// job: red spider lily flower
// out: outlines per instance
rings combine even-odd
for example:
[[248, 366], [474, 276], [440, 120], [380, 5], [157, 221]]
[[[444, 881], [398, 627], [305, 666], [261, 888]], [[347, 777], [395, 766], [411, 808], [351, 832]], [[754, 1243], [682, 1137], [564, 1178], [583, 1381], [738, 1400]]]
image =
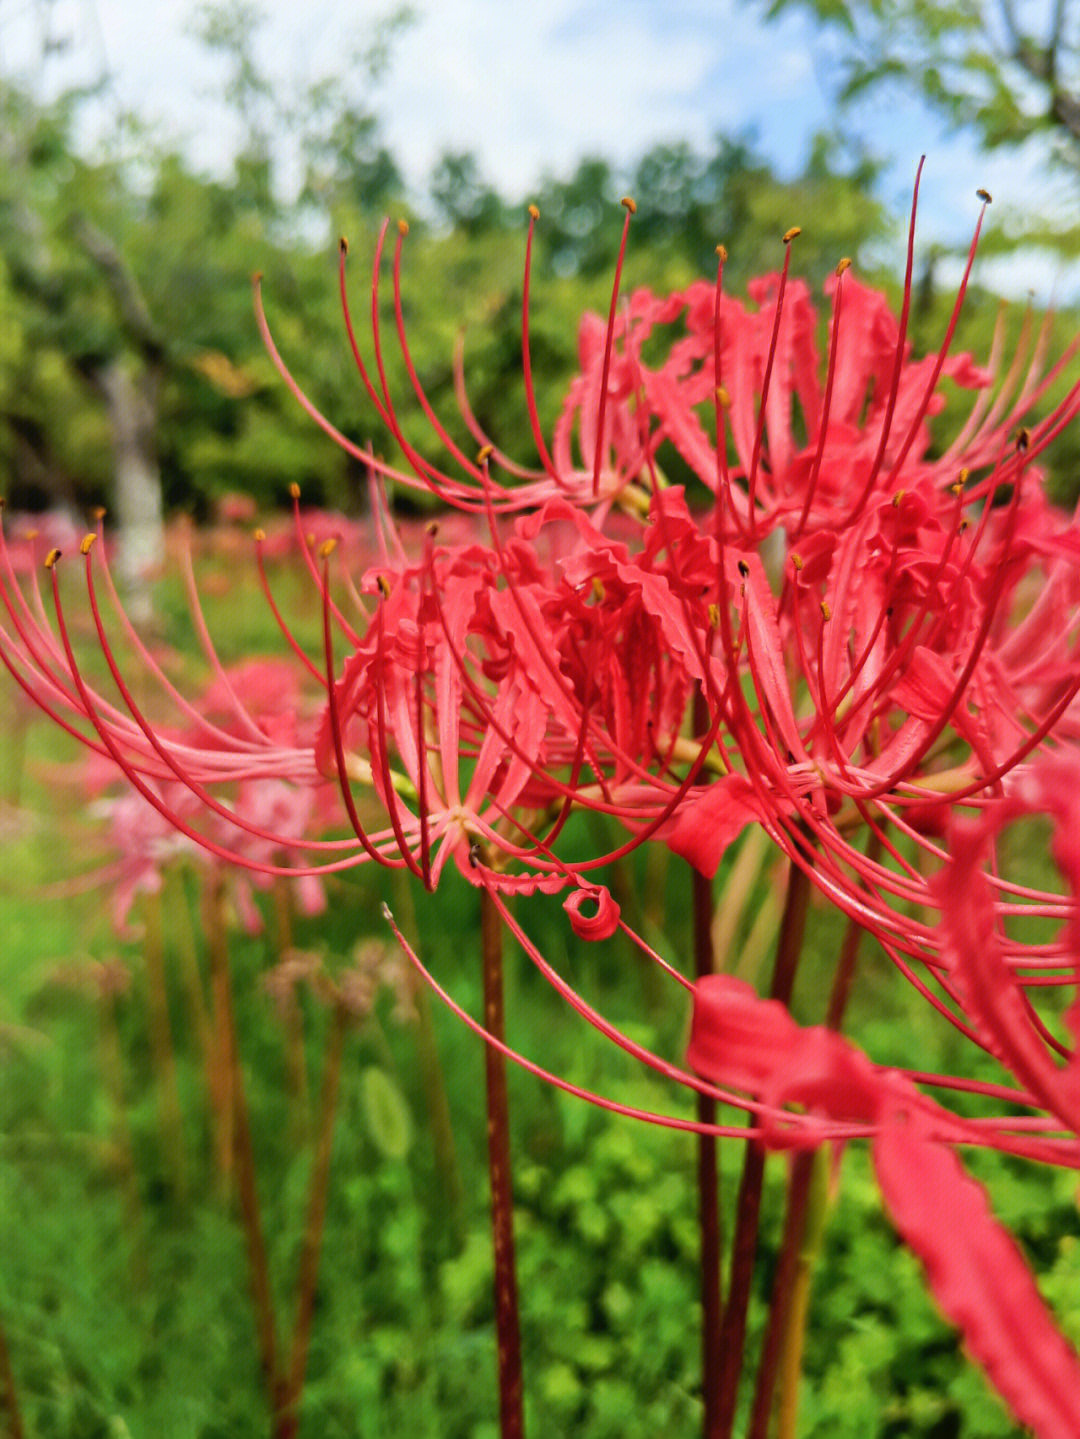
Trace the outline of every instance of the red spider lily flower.
[[[664, 745], [669, 756], [701, 663], [679, 599], [700, 609], [707, 551], [686, 517], [691, 548], [672, 547], [684, 568], [678, 586], [653, 566], [653, 547], [633, 558], [624, 544], [608, 538], [581, 512], [558, 499], [502, 537], [493, 516], [491, 545], [438, 546], [431, 535], [423, 560], [376, 566], [360, 586], [378, 602], [329, 696], [316, 753], [322, 772], [370, 780], [391, 819], [400, 851], [415, 872], [434, 885], [451, 854], [468, 880], [507, 889], [537, 881], [480, 863], [487, 846], [548, 876], [551, 888], [573, 879], [551, 848], [573, 803], [632, 819], [652, 794], [651, 768]], [[529, 821], [547, 812], [552, 820], [542, 837]], [[587, 868], [607, 861], [606, 856], [589, 859]]]

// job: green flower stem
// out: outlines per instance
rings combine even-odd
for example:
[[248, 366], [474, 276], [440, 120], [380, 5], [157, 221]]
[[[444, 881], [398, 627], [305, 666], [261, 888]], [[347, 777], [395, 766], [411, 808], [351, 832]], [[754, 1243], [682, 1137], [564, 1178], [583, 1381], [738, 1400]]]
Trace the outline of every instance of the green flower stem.
[[[748, 1305], [756, 1257], [764, 1168], [764, 1149], [752, 1139], [746, 1143], [743, 1170], [738, 1191], [728, 1294], [721, 1330], [721, 1415], [718, 1433], [721, 1439], [732, 1439], [739, 1383], [744, 1359]], [[810, 878], [799, 866], [790, 865], [770, 996], [788, 1004], [804, 939], [810, 891]]]
[[[524, 1433], [523, 1410], [523, 1380], [513, 1226], [511, 1163], [505, 1057], [490, 1045], [485, 1046], [488, 1146], [494, 1258], [494, 1288], [500, 1410], [500, 1433], [503, 1439], [521, 1439]], [[487, 891], [481, 888], [481, 918], [485, 1028], [500, 1041], [505, 1034], [502, 961], [503, 941], [501, 918]]]

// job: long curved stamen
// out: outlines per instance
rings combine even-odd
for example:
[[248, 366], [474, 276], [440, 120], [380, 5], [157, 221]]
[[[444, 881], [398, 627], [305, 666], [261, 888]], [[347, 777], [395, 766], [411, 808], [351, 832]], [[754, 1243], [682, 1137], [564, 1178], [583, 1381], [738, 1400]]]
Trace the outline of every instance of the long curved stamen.
[[759, 414], [754, 441], [748, 479], [748, 537], [752, 539], [756, 536], [755, 502], [757, 482], [765, 429], [772, 375], [777, 352], [784, 300], [791, 259], [791, 243], [800, 233], [799, 227], [793, 227], [784, 234], [784, 260], [777, 288], [773, 327], [766, 362], [759, 405]]
[[[383, 252], [389, 221], [384, 221], [379, 232], [373, 261], [371, 289], [371, 326], [375, 362], [384, 404], [384, 417], [397, 443], [418, 477], [439, 498], [449, 505], [463, 509], [474, 510], [480, 508], [474, 499], [466, 497], [463, 489], [438, 472], [409, 442], [403, 432], [393, 405], [383, 356], [379, 310], [379, 287]], [[398, 227], [398, 247], [400, 247], [407, 225], [403, 220]], [[474, 466], [467, 466], [468, 472], [478, 479]]]
[[315, 866], [286, 866], [255, 860], [240, 852], [227, 849], [191, 826], [161, 799], [130, 763], [98, 712], [93, 698], [83, 679], [71, 642], [60, 597], [55, 551], [49, 565], [58, 629], [72, 678], [87, 716], [113, 761], [133, 788], [176, 830], [218, 858], [253, 872], [286, 877], [300, 877], [340, 871], [354, 867], [361, 862], [361, 857], [355, 856]]
[[313, 679], [325, 689], [327, 684], [325, 676], [303, 650], [281, 612], [272, 592], [266, 572], [263, 548], [266, 536], [262, 529], [257, 529], [254, 534], [257, 572], [262, 593], [283, 637], [294, 654]]
[[549, 453], [540, 424], [534, 388], [529, 330], [532, 256], [535, 228], [540, 212], [532, 203], [528, 208], [529, 219], [524, 266], [521, 328], [522, 344], [522, 365], [527, 407], [532, 435], [544, 470], [551, 478], [561, 485], [562, 481]]
[[328, 593], [328, 577], [323, 593], [323, 642], [326, 667], [327, 709], [340, 791], [350, 823], [366, 855], [371, 859], [390, 868], [403, 868], [406, 863], [404, 856], [396, 860], [378, 850], [369, 838], [355, 806], [345, 753], [342, 719], [338, 703], [330, 607]]
[[608, 385], [615, 326], [617, 302], [631, 217], [636, 211], [636, 202], [627, 195], [621, 202], [625, 210], [622, 232], [614, 274], [605, 339], [600, 385], [597, 420], [597, 429], [592, 478], [592, 494], [595, 499], [599, 493], [599, 482], [604, 446], [604, 426], [608, 397]]
[[978, 191], [979, 196], [982, 202], [950, 320], [922, 399], [886, 480], [886, 489], [893, 482], [900, 471], [917, 436], [937, 387], [956, 329], [962, 309], [971, 272], [973, 267], [986, 210], [991, 198], [985, 191]]
[[[348, 841], [316, 841], [297, 836], [277, 834], [246, 819], [243, 814], [221, 803], [194, 775], [180, 764], [174, 746], [171, 751], [157, 735], [137, 704], [121, 672], [104, 626], [93, 579], [92, 548], [91, 542], [97, 537], [92, 534], [83, 542], [88, 598], [100, 648], [111, 675], [131, 716], [153, 750], [178, 782], [186, 788], [207, 808], [232, 826], [280, 849], [293, 849], [329, 852], [352, 848]], [[229, 778], [255, 778], [250, 760], [245, 760], [245, 768]]]
[[324, 571], [319, 570], [312, 552], [312, 546], [304, 530], [300, 506], [300, 486], [294, 482], [289, 486], [294, 528], [301, 553], [316, 589], [323, 600], [329, 600], [332, 614], [344, 633], [346, 638], [354, 647], [360, 644], [361, 637], [344, 616], [327, 592]]
[[836, 283], [833, 295], [833, 310], [828, 355], [826, 382], [820, 419], [818, 444], [806, 488], [806, 495], [801, 513], [789, 540], [794, 543], [804, 531], [810, 512], [820, 475], [826, 444], [836, 370], [840, 330], [840, 320], [843, 292], [843, 278], [851, 263], [849, 259], [845, 258], [838, 263], [835, 273]]
[[404, 222], [400, 222], [394, 252], [392, 269], [395, 324], [400, 349], [413, 390], [427, 420], [443, 445], [467, 473], [478, 479], [475, 465], [466, 456], [452, 438], [436, 414], [419, 380], [408, 343], [404, 317], [401, 284], [401, 269], [404, 240], [409, 228]]
[[874, 490], [882, 467], [891, 433], [905, 357], [906, 341], [913, 285], [915, 234], [919, 189], [926, 156], [922, 155], [919, 162], [914, 183], [908, 233], [904, 286], [891, 381], [878, 446], [865, 485], [847, 520], [851, 522], [860, 515]]

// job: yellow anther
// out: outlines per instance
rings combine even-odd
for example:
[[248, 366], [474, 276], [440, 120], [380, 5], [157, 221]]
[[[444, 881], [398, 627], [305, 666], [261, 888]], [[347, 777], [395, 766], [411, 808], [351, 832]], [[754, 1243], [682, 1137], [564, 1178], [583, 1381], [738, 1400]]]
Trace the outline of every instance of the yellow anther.
[[321, 559], [328, 559], [336, 548], [338, 542], [335, 537], [330, 537], [323, 541], [319, 548], [318, 554]]
[[906, 492], [901, 489], [896, 492], [892, 500], [892, 504], [894, 508], [899, 508], [905, 496]]
[[984, 188], [979, 188], [976, 192], [977, 197], [986, 204], [992, 203], [992, 197], [989, 191]]
[[539, 208], [532, 202], [528, 207], [528, 213], [534, 222], [539, 220], [540, 216]]
[[61, 556], [61, 550], [57, 548], [49, 550], [44, 562], [46, 568], [51, 571]]
[[825, 621], [830, 621], [832, 612], [831, 609], [827, 602], [821, 601], [820, 607], [822, 616]]
[[729, 393], [724, 386], [717, 386], [715, 392], [715, 396], [718, 403], [722, 408], [729, 408], [731, 404], [731, 398]]
[[716, 253], [721, 262], [727, 263], [728, 258], [728, 252], [726, 246], [722, 244], [718, 244], [716, 247]]
[[389, 598], [391, 591], [390, 583], [385, 575], [380, 574], [377, 578], [377, 584], [381, 594], [385, 598]]
[[258, 543], [264, 542], [266, 538], [266, 533], [261, 527], [254, 530], [254, 540]]
[[492, 444], [484, 444], [477, 453], [477, 463], [483, 465], [489, 460], [493, 453], [494, 447]]
[[720, 611], [719, 606], [715, 603], [711, 603], [708, 607], [708, 613], [710, 626], [715, 629], [719, 627], [720, 621]]
[[399, 234], [403, 237], [407, 235], [409, 231], [409, 224], [404, 218], [398, 220], [397, 227]]
[[294, 481], [289, 484], [289, 494], [292, 499], [297, 500], [300, 498], [300, 485]]
[[439, 526], [437, 521], [431, 521], [426, 527], [426, 531], [427, 535], [433, 538], [438, 535]]
[[349, 247], [348, 238], [343, 235], [339, 239], [339, 249], [342, 254], [347, 254]]
[[843, 257], [836, 266], [835, 273], [838, 277], [851, 267], [852, 262], [850, 257]]
[[80, 552], [84, 557], [88, 555], [97, 537], [96, 533], [88, 533], [83, 538], [80, 544]]
[[802, 570], [804, 562], [799, 554], [792, 552], [791, 559], [793, 567], [797, 572]]
[[1017, 453], [1024, 453], [1028, 449], [1030, 442], [1030, 430], [1026, 427], [1021, 427], [1016, 436], [1016, 447]]
[[94, 520], [100, 521], [105, 518], [107, 512], [104, 506], [97, 506], [92, 512]]
[[790, 244], [792, 240], [802, 233], [800, 226], [793, 226], [786, 231], [782, 238], [785, 245]]
[[631, 215], [636, 214], [637, 206], [635, 200], [631, 197], [627, 195], [622, 197], [620, 203]]

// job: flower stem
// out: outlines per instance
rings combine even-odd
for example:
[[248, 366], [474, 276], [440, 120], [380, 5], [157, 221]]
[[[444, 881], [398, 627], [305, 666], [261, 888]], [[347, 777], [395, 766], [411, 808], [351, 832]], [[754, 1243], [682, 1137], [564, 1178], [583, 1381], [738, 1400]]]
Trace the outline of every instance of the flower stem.
[[348, 1017], [345, 1007], [341, 1002], [335, 1004], [331, 1018], [322, 1078], [315, 1149], [309, 1186], [307, 1213], [297, 1286], [297, 1309], [293, 1332], [286, 1389], [282, 1406], [285, 1412], [277, 1431], [277, 1439], [293, 1439], [299, 1428], [299, 1404], [303, 1391], [314, 1311], [319, 1262], [324, 1228], [333, 1138]]
[[143, 908], [145, 935], [143, 950], [151, 1056], [155, 1072], [165, 1161], [174, 1198], [183, 1201], [187, 1190], [185, 1141], [169, 1006], [164, 953], [161, 893], [157, 892], [145, 896]]
[[[812, 1266], [820, 1239], [828, 1203], [819, 1154], [806, 1152], [795, 1155], [791, 1164], [783, 1234], [757, 1376], [752, 1414], [746, 1439], [766, 1439], [778, 1372], [780, 1380], [778, 1408], [779, 1435], [793, 1436]], [[826, 1025], [835, 1031], [840, 1028], [851, 991], [863, 930], [855, 921], [849, 919], [827, 1006]], [[871, 835], [867, 850], [868, 858], [876, 860], [881, 850], [877, 835]]]
[[[747, 1141], [736, 1206], [736, 1215], [728, 1293], [721, 1331], [721, 1415], [718, 1433], [721, 1439], [730, 1439], [734, 1425], [739, 1380], [743, 1365], [749, 1297], [756, 1258], [764, 1167], [764, 1149], [754, 1140]], [[810, 889], [809, 877], [799, 865], [790, 865], [786, 894], [769, 997], [789, 1003], [805, 931]]]
[[[702, 1322], [702, 1365], [703, 1439], [716, 1439], [720, 1432], [721, 1328], [722, 1316], [720, 1281], [721, 1234], [719, 1210], [719, 1184], [717, 1142], [712, 1134], [699, 1134], [697, 1144]], [[713, 914], [712, 883], [695, 869], [692, 876], [695, 969], [698, 979], [715, 971], [711, 930]], [[704, 1125], [716, 1123], [716, 1101], [700, 1093], [697, 1098], [697, 1117]]]
[[222, 907], [224, 898], [224, 876], [216, 870], [208, 877], [206, 894], [207, 936], [215, 1010], [215, 1024], [222, 1089], [214, 1100], [228, 1103], [228, 1112], [217, 1116], [227, 1129], [235, 1175], [242, 1227], [246, 1241], [261, 1370], [273, 1420], [274, 1439], [288, 1432], [282, 1428], [286, 1418], [282, 1404], [282, 1385], [277, 1356], [277, 1336], [266, 1246], [257, 1192], [253, 1143], [239, 1057], [227, 943]]
[[[513, 1227], [511, 1166], [505, 1057], [490, 1046], [485, 1046], [488, 1145], [494, 1260], [494, 1286], [500, 1413], [500, 1433], [503, 1439], [521, 1439], [524, 1433], [523, 1412], [523, 1383]], [[495, 905], [486, 890], [481, 889], [481, 917], [485, 1027], [495, 1038], [504, 1039], [503, 965], [502, 923]]]

